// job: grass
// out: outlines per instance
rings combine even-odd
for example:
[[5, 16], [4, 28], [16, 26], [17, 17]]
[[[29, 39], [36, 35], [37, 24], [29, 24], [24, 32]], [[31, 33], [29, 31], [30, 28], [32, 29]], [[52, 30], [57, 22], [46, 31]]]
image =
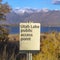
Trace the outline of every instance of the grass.
[[[33, 54], [33, 60], [60, 60], [60, 32], [48, 32], [50, 33], [45, 33], [41, 34], [41, 40], [40, 38], [41, 45], [40, 43], [41, 48], [39, 52], [40, 53], [37, 53]], [[19, 49], [19, 41], [17, 40], [13, 40], [13, 43], [11, 40], [9, 41], [8, 42], [5, 46], [4, 44], [0, 42], [0, 60], [26, 60], [26, 54], [20, 54]], [[15, 35], [15, 37], [19, 36], [17, 35], [19, 34]], [[14, 35], [10, 35], [10, 37], [12, 36]]]

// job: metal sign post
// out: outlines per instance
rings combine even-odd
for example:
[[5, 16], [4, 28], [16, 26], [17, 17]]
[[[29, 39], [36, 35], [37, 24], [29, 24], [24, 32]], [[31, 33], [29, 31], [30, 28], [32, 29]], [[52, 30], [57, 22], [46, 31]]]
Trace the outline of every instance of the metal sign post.
[[30, 53], [27, 53], [27, 59], [25, 60], [32, 60], [32, 53], [28, 52]]

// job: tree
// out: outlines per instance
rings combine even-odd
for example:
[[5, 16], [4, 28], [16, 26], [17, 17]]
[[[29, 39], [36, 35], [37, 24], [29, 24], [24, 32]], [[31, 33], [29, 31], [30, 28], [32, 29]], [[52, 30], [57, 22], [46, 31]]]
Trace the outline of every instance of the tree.
[[[5, 14], [6, 15], [9, 11], [10, 13], [11, 9], [9, 5], [7, 4], [9, 3], [4, 3], [3, 5], [2, 0], [0, 0], [0, 22], [2, 20], [6, 20]], [[2, 42], [6, 42], [6, 41], [8, 38], [8, 30], [4, 24], [4, 26], [0, 25], [0, 41]]]
[[0, 0], [1, 3], [3, 1], [1, 0]]
[[[8, 30], [6, 26], [7, 25], [4, 25], [0, 24], [0, 60], [2, 57], [3, 52], [5, 55], [6, 57], [6, 54], [4, 52], [4, 50], [7, 45], [8, 39], [8, 33], [9, 35]], [[9, 11], [10, 13], [11, 9], [9, 5], [7, 4], [9, 3], [4, 3], [3, 5], [2, 0], [0, 0], [0, 21], [4, 20], [5, 22], [6, 18], [5, 16]], [[3, 56], [4, 56], [4, 55], [3, 54]], [[3, 59], [2, 58], [2, 60], [3, 60]]]
[[0, 20], [6, 20], [5, 14], [6, 15], [9, 11], [10, 13], [11, 9], [7, 2], [3, 4], [2, 1], [3, 0], [0, 0]]

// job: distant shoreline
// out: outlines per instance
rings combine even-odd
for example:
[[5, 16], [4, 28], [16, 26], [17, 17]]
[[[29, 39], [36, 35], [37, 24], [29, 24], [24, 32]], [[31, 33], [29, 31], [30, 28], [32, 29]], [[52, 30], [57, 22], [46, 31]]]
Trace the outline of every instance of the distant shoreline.
[[[48, 24], [50, 25], [46, 24], [44, 24], [42, 25], [41, 23], [41, 27], [60, 27], [60, 25], [52, 25]], [[15, 26], [19, 26], [19, 24], [0, 24], [0, 26], [13, 26], [11, 27]]]

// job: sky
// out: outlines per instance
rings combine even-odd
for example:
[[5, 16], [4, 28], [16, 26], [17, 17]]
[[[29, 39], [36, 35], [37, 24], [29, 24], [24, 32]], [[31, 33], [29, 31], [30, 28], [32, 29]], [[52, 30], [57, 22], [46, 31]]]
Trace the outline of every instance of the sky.
[[11, 9], [22, 8], [32, 8], [41, 9], [46, 8], [52, 10], [56, 9], [60, 10], [60, 5], [56, 5], [52, 3], [54, 1], [52, 0], [3, 0], [3, 3], [8, 2], [8, 4], [13, 8]]

